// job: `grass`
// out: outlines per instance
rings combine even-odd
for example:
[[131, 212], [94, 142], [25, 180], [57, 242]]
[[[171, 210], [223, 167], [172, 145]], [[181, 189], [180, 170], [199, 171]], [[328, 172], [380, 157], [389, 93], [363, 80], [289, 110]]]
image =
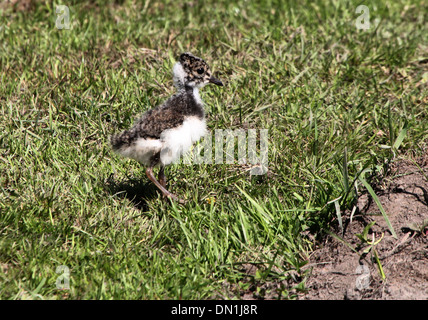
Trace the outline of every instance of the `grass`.
[[[293, 1], [218, 1], [203, 4], [199, 2], [77, 1], [57, 2], [25, 1], [0, 6], [0, 299], [239, 299], [241, 291], [250, 290], [260, 296], [289, 299], [305, 289], [304, 267], [317, 236], [340, 221], [342, 213], [352, 209], [356, 194], [354, 186], [364, 189], [359, 178], [364, 171], [366, 180], [385, 175], [385, 165], [406, 153], [420, 154], [428, 138], [427, 103], [428, 68], [426, 6], [424, 1], [369, 2], [372, 26], [369, 30], [358, 30], [355, 25], [357, 1]], [[134, 161], [123, 159], [112, 152], [108, 142], [109, 135], [129, 127], [137, 116], [173, 94], [171, 70], [176, 57], [185, 50], [205, 58], [226, 87], [205, 87], [201, 96], [206, 102], [209, 129], [269, 129], [269, 173], [263, 176], [249, 176], [246, 165], [232, 164], [173, 165], [167, 169], [170, 189], [189, 201], [183, 206], [164, 202], [144, 174], [144, 168]], [[68, 5], [70, 12], [70, 29], [57, 30], [55, 7], [60, 4]], [[56, 268], [63, 265], [70, 269], [69, 290], [58, 290]], [[246, 268], [250, 263], [257, 267], [256, 275], [247, 275]]]

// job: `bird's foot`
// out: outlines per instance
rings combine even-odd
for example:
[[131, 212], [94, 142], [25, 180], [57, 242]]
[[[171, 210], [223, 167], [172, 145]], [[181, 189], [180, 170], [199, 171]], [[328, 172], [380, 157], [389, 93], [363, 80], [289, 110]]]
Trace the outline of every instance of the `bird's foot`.
[[182, 205], [183, 205], [187, 202], [184, 200], [179, 198], [173, 194], [166, 194], [168, 195], [164, 195], [165, 200], [167, 198], [177, 202]]

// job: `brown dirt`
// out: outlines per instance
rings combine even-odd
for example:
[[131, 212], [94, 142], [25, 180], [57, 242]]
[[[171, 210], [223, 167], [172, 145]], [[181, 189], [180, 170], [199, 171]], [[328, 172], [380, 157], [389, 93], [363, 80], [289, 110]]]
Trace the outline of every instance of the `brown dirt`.
[[[404, 299], [424, 300], [428, 299], [428, 225], [428, 168], [428, 155], [415, 163], [410, 161], [401, 161], [396, 163], [389, 178], [384, 181], [382, 187], [378, 187], [375, 191], [397, 234], [397, 240], [392, 236], [380, 211], [375, 203], [368, 194], [364, 194], [358, 199], [357, 208], [351, 223], [349, 212], [344, 223], [344, 232], [342, 239], [354, 248], [358, 248], [356, 253], [347, 245], [333, 237], [328, 237], [325, 241], [311, 256], [309, 266], [312, 269], [306, 283], [309, 290], [305, 295], [299, 295], [299, 299], [387, 299], [391, 300]], [[361, 242], [355, 235], [362, 233], [365, 227], [375, 220], [375, 223], [368, 233], [368, 239], [382, 239], [375, 247], [386, 279], [381, 278], [380, 272], [374, 258], [373, 250], [364, 255], [363, 252], [367, 245], [360, 246]]]

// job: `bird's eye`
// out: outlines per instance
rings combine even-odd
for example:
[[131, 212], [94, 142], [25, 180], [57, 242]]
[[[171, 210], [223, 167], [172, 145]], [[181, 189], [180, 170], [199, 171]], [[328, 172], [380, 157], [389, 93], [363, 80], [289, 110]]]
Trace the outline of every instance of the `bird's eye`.
[[197, 68], [197, 73], [200, 74], [204, 73], [204, 69], [203, 68], [199, 68], [198, 70]]

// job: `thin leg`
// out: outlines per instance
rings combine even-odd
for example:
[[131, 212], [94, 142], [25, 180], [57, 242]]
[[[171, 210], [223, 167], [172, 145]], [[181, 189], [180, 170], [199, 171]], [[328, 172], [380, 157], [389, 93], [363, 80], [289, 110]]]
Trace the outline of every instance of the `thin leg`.
[[161, 166], [160, 169], [158, 176], [158, 180], [163, 187], [166, 188], [166, 177], [164, 171], [164, 166]]
[[180, 204], [184, 204], [184, 201], [179, 199], [173, 194], [166, 189], [154, 176], [153, 171], [153, 167], [151, 166], [146, 169], [146, 174], [149, 179], [162, 191], [163, 195], [172, 199], [179, 202]]

